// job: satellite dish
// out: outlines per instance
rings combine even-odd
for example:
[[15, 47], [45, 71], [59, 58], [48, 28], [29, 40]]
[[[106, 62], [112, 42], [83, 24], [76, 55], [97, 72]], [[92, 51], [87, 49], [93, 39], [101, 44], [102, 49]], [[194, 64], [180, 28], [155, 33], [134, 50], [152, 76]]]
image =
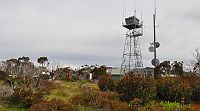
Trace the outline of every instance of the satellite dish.
[[149, 49], [150, 52], [154, 52], [155, 50], [156, 49], [152, 46], [150, 46]]
[[158, 59], [156, 58], [157, 59], [153, 59], [151, 62], [153, 66], [157, 67], [159, 64], [160, 63]]
[[155, 45], [157, 49], [159, 46], [160, 48], [160, 43], [158, 42], [157, 41]]

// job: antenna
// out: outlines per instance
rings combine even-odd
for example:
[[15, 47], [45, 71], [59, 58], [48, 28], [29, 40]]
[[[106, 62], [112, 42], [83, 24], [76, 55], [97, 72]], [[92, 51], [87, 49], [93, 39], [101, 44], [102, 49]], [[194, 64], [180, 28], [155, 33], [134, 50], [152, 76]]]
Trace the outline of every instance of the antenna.
[[122, 26], [124, 21], [124, 20], [126, 16], [126, 4], [125, 0], [124, 0], [123, 7], [122, 22]]
[[141, 20], [143, 23], [143, 13], [141, 11]]
[[134, 16], [136, 16], [136, 0], [134, 0], [135, 9], [134, 12]]
[[157, 12], [156, 14], [157, 9], [157, 5], [155, 0], [154, 4], [155, 6], [154, 13], [156, 17]]
[[153, 44], [149, 44], [152, 46], [149, 47], [149, 51], [154, 53], [154, 58], [151, 62], [154, 67], [155, 65], [154, 70], [154, 78], [158, 78], [158, 73], [156, 69], [156, 68], [159, 64], [159, 60], [157, 58], [157, 54], [156, 47], [157, 49], [160, 45], [160, 43], [156, 41], [156, 9], [157, 11], [156, 6], [156, 1], [153, 3], [155, 3], [155, 7], [153, 17], [153, 30], [154, 28], [153, 33]]
[[155, 24], [157, 25], [154, 27], [159, 27], [159, 22], [156, 20], [157, 16], [157, 4], [156, 0], [155, 0], [154, 5], [155, 5], [154, 12], [155, 18], [154, 18], [156, 22]]

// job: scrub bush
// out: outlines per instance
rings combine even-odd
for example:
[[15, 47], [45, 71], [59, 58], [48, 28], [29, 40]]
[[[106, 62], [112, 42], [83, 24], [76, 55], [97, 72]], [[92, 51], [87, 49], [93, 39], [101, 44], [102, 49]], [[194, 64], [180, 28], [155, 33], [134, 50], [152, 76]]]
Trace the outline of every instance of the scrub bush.
[[120, 95], [121, 93], [121, 100], [126, 101], [130, 101], [135, 99], [136, 98], [140, 99], [142, 102], [143, 103], [149, 102], [150, 101], [154, 99], [155, 99], [156, 95], [156, 89], [155, 84], [153, 79], [149, 78], [145, 78], [141, 76], [129, 75], [127, 75], [125, 76], [116, 83], [116, 90]]
[[165, 101], [175, 102], [179, 102], [185, 104], [187, 104], [191, 102], [192, 91], [190, 85], [187, 81], [182, 78], [178, 77], [174, 78], [163, 78], [159, 80], [158, 79], [157, 86], [157, 95], [158, 99]]
[[190, 111], [191, 107], [190, 109], [190, 105], [183, 105], [177, 102], [161, 101], [160, 104], [164, 109], [164, 110], [169, 111]]
[[92, 89], [87, 87], [87, 88], [84, 89], [82, 93], [77, 95], [73, 97], [72, 98], [72, 104], [80, 105], [84, 106], [88, 106], [96, 108], [105, 110], [118, 111], [130, 111], [132, 110], [131, 107], [128, 106], [128, 104], [123, 102], [119, 101], [119, 95], [117, 93], [111, 92], [101, 92], [97, 90]]
[[70, 103], [65, 103], [64, 101], [60, 100], [53, 99], [49, 101], [43, 101], [32, 105], [29, 110], [32, 111], [79, 111], [78, 107]]
[[0, 80], [4, 80], [8, 78], [9, 76], [10, 75], [5, 72], [0, 70]]
[[44, 95], [45, 97], [45, 92], [41, 91], [43, 92], [38, 91], [34, 91], [31, 89], [23, 89], [17, 88], [19, 89], [15, 89], [14, 93], [10, 96], [12, 97], [9, 97], [6, 99], [8, 104], [12, 105], [16, 105], [22, 108], [29, 108], [32, 104], [37, 103], [43, 100]]
[[111, 76], [112, 75], [105, 74], [107, 75], [104, 75], [100, 76], [99, 80], [98, 85], [101, 91], [113, 91], [115, 89], [115, 85], [114, 81]]
[[200, 77], [198, 76], [187, 76], [187, 79], [190, 84], [192, 92], [192, 99], [191, 97], [192, 101], [200, 103], [200, 97], [199, 99], [200, 95]]

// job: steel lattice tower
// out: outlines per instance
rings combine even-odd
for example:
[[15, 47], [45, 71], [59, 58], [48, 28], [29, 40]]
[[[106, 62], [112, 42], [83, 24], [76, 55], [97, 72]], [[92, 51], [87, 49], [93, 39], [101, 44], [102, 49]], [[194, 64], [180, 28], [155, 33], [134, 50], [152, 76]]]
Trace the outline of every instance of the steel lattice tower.
[[142, 73], [143, 64], [142, 60], [142, 56], [140, 46], [139, 36], [140, 38], [143, 34], [143, 23], [138, 20], [135, 16], [131, 16], [133, 17], [126, 18], [125, 21], [127, 23], [123, 24], [123, 28], [124, 26], [127, 30], [128, 29], [126, 36], [124, 47], [122, 60], [121, 67], [121, 72], [120, 70], [121, 75], [126, 74], [129, 72], [140, 73]]

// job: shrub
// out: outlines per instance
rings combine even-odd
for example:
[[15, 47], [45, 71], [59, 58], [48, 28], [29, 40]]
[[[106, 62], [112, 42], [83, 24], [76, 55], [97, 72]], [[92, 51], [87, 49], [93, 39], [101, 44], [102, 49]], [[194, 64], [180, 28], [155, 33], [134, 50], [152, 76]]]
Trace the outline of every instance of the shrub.
[[113, 91], [115, 86], [114, 84], [114, 80], [112, 79], [111, 75], [105, 74], [107, 75], [104, 75], [100, 76], [99, 80], [98, 85], [101, 91]]
[[37, 87], [39, 88], [46, 89], [47, 91], [51, 91], [50, 90], [55, 88], [58, 87], [58, 84], [56, 84], [52, 81], [41, 80], [39, 84], [41, 84]]
[[75, 104], [85, 105], [95, 107], [101, 108], [105, 105], [104, 103], [105, 101], [103, 100], [108, 99], [114, 100], [118, 99], [118, 95], [116, 93], [108, 92], [100, 92], [97, 90], [91, 89], [93, 88], [85, 87], [82, 92], [81, 94], [77, 95], [76, 96], [72, 98], [72, 103]]
[[133, 75], [127, 75], [125, 76], [117, 82], [116, 87], [116, 91], [120, 94], [122, 94], [121, 99], [126, 101], [130, 101], [135, 99], [136, 98], [140, 99], [143, 103], [149, 102], [149, 101], [153, 100], [156, 96], [156, 89], [153, 79], [147, 78], [142, 77]]
[[139, 99], [135, 98], [134, 100], [130, 101], [130, 104], [133, 105], [139, 105], [142, 101]]
[[200, 77], [196, 76], [187, 76], [187, 79], [190, 84], [192, 92], [192, 99], [191, 97], [192, 101], [196, 102], [200, 102], [200, 97], [199, 99], [200, 95]]
[[50, 79], [50, 75], [44, 74], [40, 74], [39, 77], [41, 80], [49, 80]]
[[44, 96], [45, 96], [46, 92], [45, 94], [44, 90], [36, 91], [31, 90], [33, 89], [17, 88], [11, 96], [12, 97], [8, 97], [7, 99], [7, 103], [9, 103], [11, 105], [16, 105], [22, 108], [29, 108], [32, 104], [42, 101]]
[[99, 79], [100, 76], [107, 74], [106, 70], [107, 70], [106, 66], [104, 65], [103, 65], [99, 67], [96, 67], [92, 70], [93, 76], [94, 81], [95, 79]]
[[175, 78], [163, 78], [159, 80], [158, 79], [157, 86], [157, 95], [158, 99], [166, 101], [174, 102], [178, 102], [186, 104], [190, 103], [191, 99], [192, 93], [190, 86], [190, 84], [186, 81], [181, 78], [177, 77]]
[[135, 110], [138, 110], [142, 102], [140, 99], [135, 98], [134, 100], [130, 101], [130, 104], [128, 105], [133, 106], [131, 107]]
[[119, 101], [111, 101], [110, 105], [111, 103], [111, 109], [110, 107], [111, 111], [133, 111], [133, 109], [132, 108], [127, 105], [129, 104]]
[[200, 97], [199, 99], [200, 95], [200, 83], [196, 84], [198, 83], [196, 83], [192, 85], [192, 101], [196, 102], [200, 102]]
[[190, 105], [183, 105], [177, 102], [161, 101], [160, 104], [164, 109], [164, 110], [169, 111], [188, 111], [190, 109]]
[[80, 80], [80, 84], [87, 84], [88, 82], [88, 80]]
[[13, 91], [14, 92], [12, 88], [7, 85], [3, 85], [5, 84], [1, 85], [0, 86], [0, 102], [2, 98], [3, 100], [4, 97], [8, 97], [12, 95]]
[[[157, 105], [156, 101], [154, 100], [152, 101], [151, 101], [144, 105], [143, 108], [145, 111], [152, 111], [157, 110], [155, 111], [160, 111], [160, 109], [156, 107], [161, 105]], [[143, 111], [143, 110], [142, 109], [142, 111]]]
[[29, 110], [32, 111], [78, 111], [78, 107], [73, 105], [74, 104], [68, 103], [63, 102], [65, 101], [53, 99], [49, 101], [43, 101], [32, 105]]
[[8, 78], [10, 76], [5, 72], [0, 70], [0, 80], [4, 80]]
[[128, 106], [128, 104], [123, 102], [119, 101], [119, 95], [117, 93], [111, 92], [100, 92], [97, 90], [92, 89], [87, 87], [88, 88], [85, 88], [81, 94], [77, 95], [76, 96], [72, 98], [72, 104], [87, 106], [93, 107], [95, 108], [108, 110], [115, 111], [123, 111], [121, 110], [131, 111], [131, 107]]

